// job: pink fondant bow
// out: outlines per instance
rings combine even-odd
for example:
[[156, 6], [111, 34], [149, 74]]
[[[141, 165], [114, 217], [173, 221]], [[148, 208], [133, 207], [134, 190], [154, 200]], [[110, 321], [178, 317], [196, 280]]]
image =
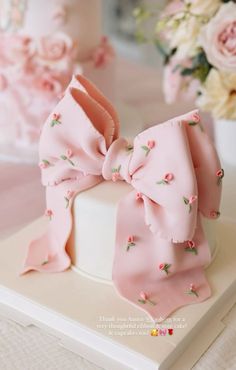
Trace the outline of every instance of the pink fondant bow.
[[135, 138], [132, 148], [124, 138], [119, 138], [119, 124], [116, 112], [112, 106], [93, 85], [82, 76], [76, 76], [72, 81], [64, 96], [46, 122], [42, 132], [40, 144], [40, 163], [43, 185], [47, 187], [47, 209], [46, 214], [50, 219], [49, 229], [45, 235], [30, 244], [22, 273], [32, 270], [51, 272], [63, 271], [69, 267], [71, 262], [66, 250], [66, 244], [72, 228], [71, 205], [76, 194], [105, 180], [124, 181], [132, 185], [133, 189], [129, 194], [120, 200], [117, 213], [117, 224], [115, 254], [113, 268], [113, 281], [121, 295], [145, 310], [154, 318], [160, 317], [164, 320], [171, 312], [184, 305], [202, 301], [210, 296], [210, 288], [205, 276], [204, 268], [211, 260], [208, 244], [201, 226], [200, 214], [210, 218], [217, 218], [221, 191], [221, 181], [222, 173], [216, 151], [202, 127], [198, 111], [194, 111], [143, 131]]

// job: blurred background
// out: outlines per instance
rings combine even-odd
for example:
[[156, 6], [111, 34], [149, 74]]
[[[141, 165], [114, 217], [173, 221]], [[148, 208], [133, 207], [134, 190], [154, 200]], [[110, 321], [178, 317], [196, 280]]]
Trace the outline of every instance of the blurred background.
[[[138, 43], [136, 38], [137, 26], [133, 15], [134, 9], [143, 5], [150, 7], [154, 6], [161, 9], [167, 1], [163, 0], [156, 1], [154, 0], [110, 0], [108, 1], [103, 1], [103, 10], [104, 32], [109, 35], [118, 54], [121, 56], [143, 64], [154, 66], [161, 66], [161, 58], [155, 47], [152, 43], [144, 44]], [[146, 30], [147, 36], [152, 31], [156, 20], [150, 20], [147, 25]]]

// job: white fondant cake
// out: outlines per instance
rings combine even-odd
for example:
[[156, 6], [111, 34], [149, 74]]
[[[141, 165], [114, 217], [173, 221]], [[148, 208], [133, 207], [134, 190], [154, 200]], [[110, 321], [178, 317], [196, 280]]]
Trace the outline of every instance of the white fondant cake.
[[95, 48], [99, 45], [102, 35], [101, 2], [101, 0], [91, 0], [87, 1], [81, 0], [28, 0], [26, 3], [26, 9], [23, 24], [19, 31], [20, 33], [33, 38], [38, 38], [58, 32], [58, 28], [62, 32], [66, 34], [72, 39], [76, 46], [76, 56], [79, 61], [87, 60]]
[[[107, 181], [101, 183], [97, 186], [83, 192], [76, 196], [73, 207], [73, 227], [71, 235], [67, 245], [67, 249], [71, 257], [75, 270], [91, 278], [112, 284], [112, 272], [115, 243], [116, 221], [116, 211], [119, 200], [133, 189], [130, 185], [122, 181], [114, 183], [111, 181]], [[212, 257], [215, 255], [217, 245], [214, 233], [214, 220], [202, 219], [203, 228], [209, 243]]]
[[71, 78], [72, 74], [78, 71], [94, 82], [107, 97], [114, 101], [115, 87], [115, 58], [114, 51], [107, 38], [102, 36], [101, 0], [39, 0], [0, 0], [0, 136], [1, 152], [5, 151], [5, 145], [23, 148], [30, 148], [36, 152], [41, 128], [45, 120], [63, 93]]

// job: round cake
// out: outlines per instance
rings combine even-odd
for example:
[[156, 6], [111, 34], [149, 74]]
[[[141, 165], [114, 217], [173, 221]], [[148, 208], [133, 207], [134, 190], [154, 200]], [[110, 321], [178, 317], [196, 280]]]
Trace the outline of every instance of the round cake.
[[[106, 283], [112, 283], [112, 272], [115, 248], [116, 226], [116, 215], [118, 203], [122, 197], [128, 194], [132, 190], [132, 186], [124, 182], [114, 183], [111, 181], [101, 183], [95, 187], [85, 191], [76, 196], [73, 206], [73, 226], [70, 238], [67, 244], [67, 249], [72, 261], [72, 268], [76, 271], [90, 278]], [[217, 248], [217, 241], [215, 235], [215, 220], [210, 220], [202, 217], [202, 225], [207, 238], [212, 259], [214, 258]]]

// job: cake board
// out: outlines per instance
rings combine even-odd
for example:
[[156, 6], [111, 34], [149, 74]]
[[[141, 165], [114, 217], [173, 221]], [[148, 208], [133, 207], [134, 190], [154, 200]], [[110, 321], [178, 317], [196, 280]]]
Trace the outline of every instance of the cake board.
[[77, 353], [104, 369], [123, 370], [129, 369], [142, 370], [167, 369], [178, 370], [190, 369], [225, 327], [224, 318], [236, 300], [236, 250], [235, 246], [236, 234], [236, 223], [218, 222], [216, 229], [220, 247], [215, 259], [206, 271], [212, 290], [212, 297], [204, 302], [183, 307], [171, 315], [168, 321], [161, 323], [161, 327], [172, 327], [174, 331], [172, 336], [151, 336], [151, 331], [155, 326], [145, 313], [121, 298], [116, 292], [113, 286], [99, 283], [86, 278], [70, 269], [62, 273], [42, 274], [34, 271], [20, 277], [19, 272], [29, 241], [42, 233], [45, 229], [47, 222], [44, 218], [40, 218], [16, 234], [0, 243], [0, 258], [1, 262], [0, 277], [0, 313], [24, 325], [35, 325], [46, 330], [60, 339], [61, 345], [72, 351]]

